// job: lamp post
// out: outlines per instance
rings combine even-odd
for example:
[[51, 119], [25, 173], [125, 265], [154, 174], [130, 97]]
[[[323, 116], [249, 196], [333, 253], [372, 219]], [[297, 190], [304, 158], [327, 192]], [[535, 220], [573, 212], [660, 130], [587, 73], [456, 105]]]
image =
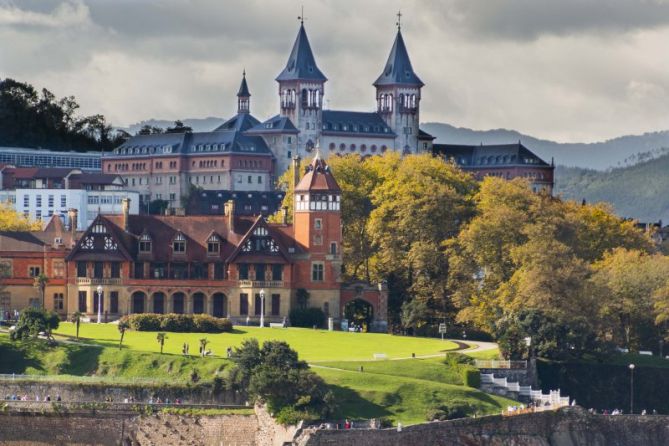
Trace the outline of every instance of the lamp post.
[[630, 374], [630, 414], [633, 414], [633, 407], [634, 387], [634, 372], [635, 366], [632, 362], [632, 364], [629, 364]]
[[265, 299], [265, 293], [264, 289], [261, 289], [259, 294], [260, 296], [261, 301], [260, 316], [260, 327], [263, 328], [264, 326], [264, 311], [265, 303], [264, 305]]
[[528, 350], [528, 359], [531, 359], [531, 346], [532, 338], [529, 336], [524, 338], [525, 344]]
[[102, 299], [103, 287], [100, 285], [98, 285], [97, 290], [96, 289], [98, 296], [97, 314], [98, 312], [97, 319], [97, 324], [101, 323], [101, 317]]

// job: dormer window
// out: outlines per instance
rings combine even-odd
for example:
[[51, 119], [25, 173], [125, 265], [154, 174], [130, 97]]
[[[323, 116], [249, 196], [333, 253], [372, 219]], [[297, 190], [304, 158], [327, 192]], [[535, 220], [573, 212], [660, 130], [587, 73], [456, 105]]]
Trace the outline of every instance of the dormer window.
[[173, 241], [173, 252], [176, 253], [185, 253], [186, 249], [186, 241], [185, 237], [182, 233], [178, 233]]
[[218, 255], [220, 252], [220, 239], [217, 235], [213, 235], [208, 239], [207, 244], [207, 254], [210, 255]]
[[152, 242], [150, 237], [148, 234], [144, 234], [140, 237], [139, 244], [139, 252], [142, 253], [150, 253], [152, 250]]

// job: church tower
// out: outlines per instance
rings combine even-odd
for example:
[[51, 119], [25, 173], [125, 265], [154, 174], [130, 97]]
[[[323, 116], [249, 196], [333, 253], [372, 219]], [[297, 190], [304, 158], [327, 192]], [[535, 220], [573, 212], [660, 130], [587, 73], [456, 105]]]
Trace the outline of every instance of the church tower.
[[238, 113], [250, 113], [250, 98], [251, 94], [250, 94], [245, 75], [245, 69], [243, 72], [243, 78], [239, 90], [237, 94], [238, 100]]
[[298, 153], [305, 149], [308, 153], [314, 149], [322, 128], [322, 106], [324, 91], [324, 85], [327, 79], [317, 66], [306, 33], [302, 19], [298, 34], [287, 62], [286, 66], [276, 79], [279, 84], [280, 108], [280, 116], [289, 118], [300, 132], [298, 138]]
[[[396, 148], [404, 154], [415, 153], [420, 150], [418, 142], [419, 130], [419, 107], [421, 95], [421, 88], [425, 85], [414, 72], [401, 32], [401, 25], [398, 19], [398, 30], [391, 50], [384, 69], [382, 73], [373, 84], [376, 88], [377, 111], [397, 135], [397, 144]], [[400, 13], [397, 18], [402, 18]]]

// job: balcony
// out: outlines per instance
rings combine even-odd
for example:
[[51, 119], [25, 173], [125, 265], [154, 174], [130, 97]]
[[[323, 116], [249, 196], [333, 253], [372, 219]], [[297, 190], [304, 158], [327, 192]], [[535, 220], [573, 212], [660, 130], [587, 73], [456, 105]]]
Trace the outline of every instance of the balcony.
[[76, 284], [79, 285], [122, 285], [122, 278], [76, 278]]
[[243, 280], [239, 280], [238, 283], [239, 287], [244, 288], [284, 288], [284, 281], [261, 281]]

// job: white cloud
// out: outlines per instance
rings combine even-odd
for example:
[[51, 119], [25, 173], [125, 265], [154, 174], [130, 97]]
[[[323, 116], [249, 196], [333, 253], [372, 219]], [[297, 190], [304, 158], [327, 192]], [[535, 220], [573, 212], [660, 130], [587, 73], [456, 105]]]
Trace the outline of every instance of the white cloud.
[[71, 0], [59, 4], [50, 12], [45, 13], [32, 11], [19, 8], [14, 3], [6, 2], [0, 3], [0, 26], [24, 26], [35, 27], [58, 28], [70, 27], [84, 25], [90, 23], [90, 19], [89, 8], [80, 0]]

